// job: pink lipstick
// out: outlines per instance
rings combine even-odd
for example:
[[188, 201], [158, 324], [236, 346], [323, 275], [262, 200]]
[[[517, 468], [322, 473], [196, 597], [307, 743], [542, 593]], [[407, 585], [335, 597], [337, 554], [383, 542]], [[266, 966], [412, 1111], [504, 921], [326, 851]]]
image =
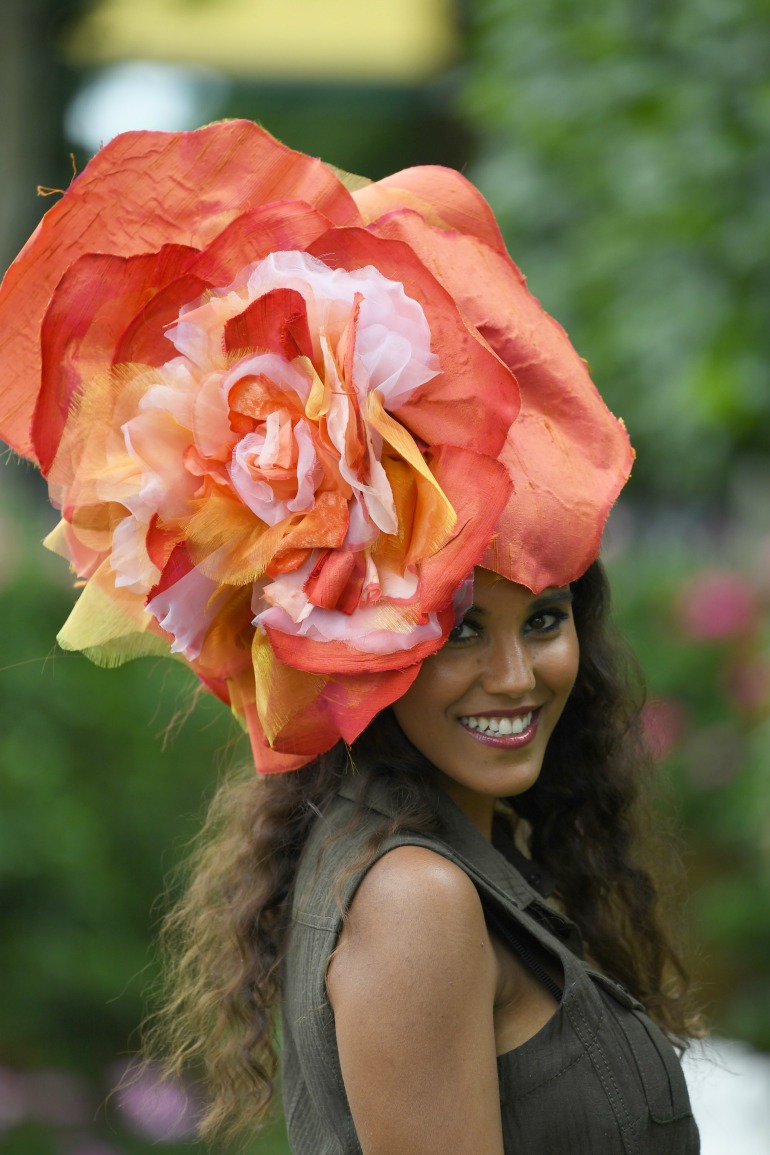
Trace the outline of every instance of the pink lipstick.
[[526, 745], [533, 740], [537, 732], [541, 707], [528, 710], [506, 711], [494, 713], [460, 716], [459, 721], [464, 730], [475, 740], [485, 745], [506, 749], [515, 749]]

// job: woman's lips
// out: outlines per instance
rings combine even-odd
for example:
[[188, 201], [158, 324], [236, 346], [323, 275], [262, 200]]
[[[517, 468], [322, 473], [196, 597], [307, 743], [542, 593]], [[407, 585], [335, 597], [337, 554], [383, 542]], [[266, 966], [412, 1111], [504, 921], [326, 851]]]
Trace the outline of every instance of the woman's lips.
[[522, 712], [493, 714], [479, 714], [459, 717], [459, 721], [464, 730], [475, 740], [483, 744], [508, 749], [514, 749], [525, 745], [532, 741], [537, 731], [541, 707]]

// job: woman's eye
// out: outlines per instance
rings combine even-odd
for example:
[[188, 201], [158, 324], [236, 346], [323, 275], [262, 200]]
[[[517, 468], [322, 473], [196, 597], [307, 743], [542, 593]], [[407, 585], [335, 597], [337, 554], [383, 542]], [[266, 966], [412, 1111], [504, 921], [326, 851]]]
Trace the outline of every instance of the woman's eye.
[[563, 621], [567, 618], [568, 614], [561, 610], [553, 609], [538, 612], [529, 619], [528, 628], [536, 632], [543, 633], [555, 632]]
[[479, 627], [472, 621], [466, 619], [453, 627], [448, 636], [448, 642], [454, 643], [470, 641], [478, 635]]

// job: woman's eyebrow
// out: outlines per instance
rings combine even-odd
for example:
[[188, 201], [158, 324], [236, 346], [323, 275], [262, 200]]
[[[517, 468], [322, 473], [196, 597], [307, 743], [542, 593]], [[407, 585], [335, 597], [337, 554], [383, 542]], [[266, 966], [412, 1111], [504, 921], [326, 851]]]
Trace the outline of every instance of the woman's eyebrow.
[[[573, 601], [573, 594], [570, 586], [546, 591], [539, 595], [529, 604], [528, 613], [533, 612], [556, 603]], [[477, 616], [485, 616], [488, 610], [474, 603], [465, 610], [463, 619], [472, 615]]]
[[534, 599], [530, 605], [530, 610], [536, 610], [558, 602], [573, 602], [573, 593], [569, 587], [562, 588], [546, 591]]

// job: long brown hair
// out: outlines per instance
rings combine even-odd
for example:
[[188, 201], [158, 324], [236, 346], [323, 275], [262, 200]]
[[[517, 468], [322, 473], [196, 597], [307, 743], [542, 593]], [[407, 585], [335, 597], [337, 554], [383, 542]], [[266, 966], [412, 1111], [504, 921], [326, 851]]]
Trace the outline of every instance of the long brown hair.
[[[276, 1015], [281, 993], [281, 960], [288, 927], [293, 879], [309, 830], [336, 793], [352, 759], [360, 772], [362, 806], [368, 780], [387, 779], [399, 813], [382, 836], [399, 830], [426, 831], [435, 827], [434, 784], [428, 763], [405, 738], [388, 709], [373, 722], [349, 750], [341, 744], [297, 772], [226, 783], [215, 796], [198, 845], [187, 865], [184, 891], [163, 924], [162, 944], [166, 960], [165, 998], [147, 1033], [148, 1054], [162, 1057], [168, 1072], [178, 1074], [191, 1065], [199, 1068], [206, 1098], [200, 1133], [234, 1135], [252, 1130], [268, 1115], [277, 1070]], [[643, 694], [633, 661], [610, 627], [608, 585], [597, 562], [573, 585], [575, 621], [582, 655], [575, 687], [551, 739], [537, 784], [510, 802], [530, 826], [529, 851], [556, 879], [556, 897], [581, 929], [588, 953], [605, 972], [629, 988], [670, 1035], [683, 1039], [697, 1031], [685, 1001], [686, 975], [661, 925], [657, 889], [645, 857], [654, 831], [647, 802], [652, 772], [639, 727]], [[662, 841], [654, 857], [661, 866]]]

